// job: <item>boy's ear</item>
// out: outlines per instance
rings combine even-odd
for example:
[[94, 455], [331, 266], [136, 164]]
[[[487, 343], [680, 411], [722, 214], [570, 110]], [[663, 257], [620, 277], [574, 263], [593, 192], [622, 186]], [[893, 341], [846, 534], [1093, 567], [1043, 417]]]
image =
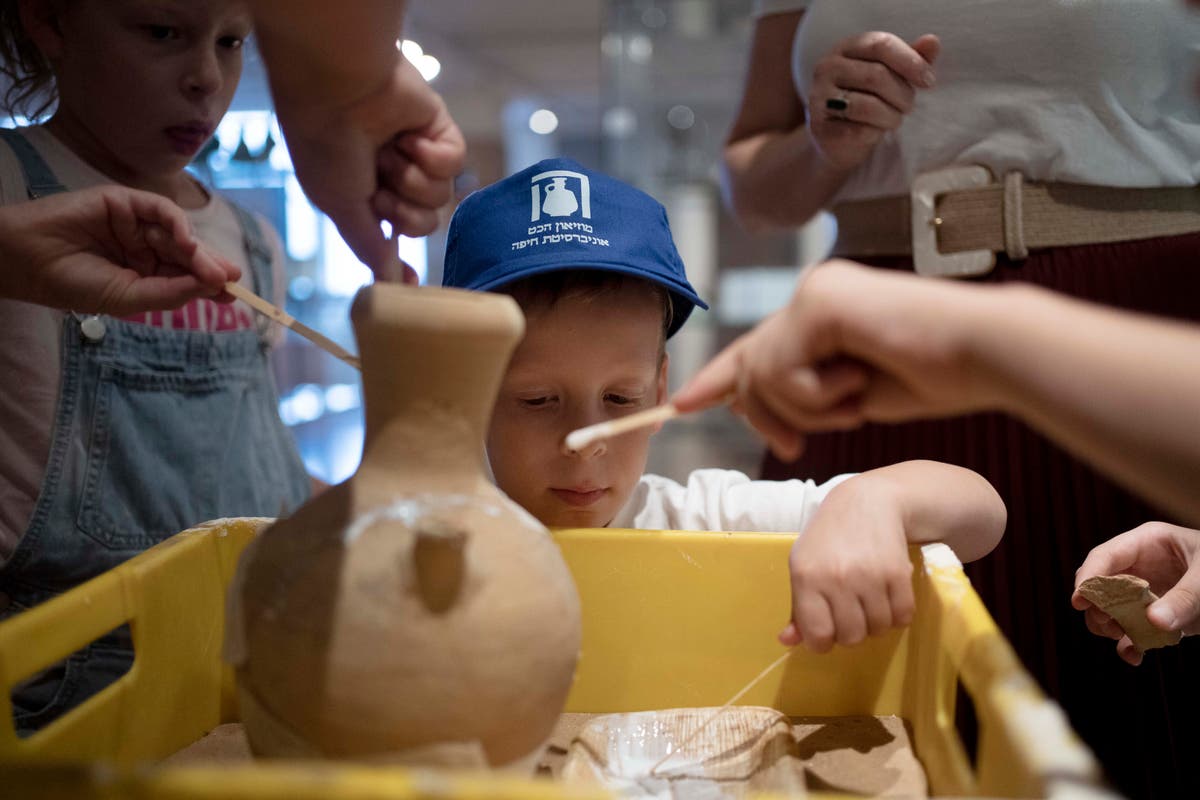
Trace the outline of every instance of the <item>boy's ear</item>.
[[21, 23], [28, 37], [41, 52], [46, 59], [52, 62], [61, 56], [64, 42], [58, 17], [56, 3], [52, 0], [19, 0], [18, 9]]

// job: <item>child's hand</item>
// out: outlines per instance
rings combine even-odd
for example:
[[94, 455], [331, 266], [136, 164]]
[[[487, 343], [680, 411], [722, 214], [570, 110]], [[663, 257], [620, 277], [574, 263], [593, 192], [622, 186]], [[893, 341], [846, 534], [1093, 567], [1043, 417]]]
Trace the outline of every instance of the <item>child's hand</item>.
[[1092, 633], [1119, 641], [1116, 649], [1122, 659], [1133, 665], [1141, 663], [1142, 655], [1112, 618], [1095, 607], [1078, 593], [1077, 588], [1084, 580], [1097, 575], [1131, 574], [1145, 579], [1159, 599], [1147, 608], [1146, 615], [1151, 623], [1164, 630], [1177, 630], [1188, 636], [1200, 633], [1200, 532], [1161, 522], [1149, 522], [1094, 547], [1076, 573], [1076, 590], [1071, 597], [1072, 607], [1085, 611], [1085, 623]]
[[780, 643], [790, 646], [803, 642], [813, 652], [827, 652], [835, 643], [853, 645], [896, 626], [906, 625], [913, 619], [914, 599], [911, 582], [912, 569], [900, 505], [887, 483], [862, 474], [843, 483], [832, 490], [805, 531], [795, 541], [789, 559], [792, 593], [792, 619], [779, 636]]

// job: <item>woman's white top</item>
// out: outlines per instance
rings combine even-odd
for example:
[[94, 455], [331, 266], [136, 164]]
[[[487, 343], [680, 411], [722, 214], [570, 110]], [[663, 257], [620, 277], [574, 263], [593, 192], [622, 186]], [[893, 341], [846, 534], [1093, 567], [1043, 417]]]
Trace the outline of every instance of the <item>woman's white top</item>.
[[757, 16], [805, 9], [794, 43], [792, 65], [795, 86], [806, 106], [814, 65], [843, 38], [870, 31], [889, 31], [910, 42], [929, 32], [941, 37], [942, 50], [934, 65], [937, 85], [917, 92], [916, 106], [897, 131], [888, 134], [842, 188], [836, 201], [907, 193], [915, 174], [953, 164], [983, 164], [997, 176], [1016, 169], [1029, 179], [1124, 187], [1191, 186], [1200, 181], [1200, 13], [1188, 10], [1183, 0], [759, 0], [754, 8]]

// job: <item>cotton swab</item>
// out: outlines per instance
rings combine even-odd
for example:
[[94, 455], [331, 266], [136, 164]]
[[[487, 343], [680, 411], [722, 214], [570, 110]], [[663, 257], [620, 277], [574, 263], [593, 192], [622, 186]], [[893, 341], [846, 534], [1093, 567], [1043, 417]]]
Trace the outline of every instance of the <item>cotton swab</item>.
[[669, 403], [617, 419], [596, 424], [575, 430], [567, 435], [565, 441], [567, 449], [578, 452], [596, 441], [614, 436], [671, 419], [680, 414], [675, 406]]
[[[682, 414], [673, 404], [668, 403], [617, 419], [595, 424], [572, 431], [566, 436], [564, 444], [567, 450], [577, 452], [596, 441], [669, 420]], [[731, 391], [722, 397], [719, 404], [727, 405], [733, 402], [736, 396], [736, 392]]]
[[248, 289], [235, 282], [226, 282], [225, 289], [233, 296], [245, 302], [255, 310], [307, 339], [317, 346], [355, 368], [361, 371], [361, 363], [360, 359], [326, 336], [300, 322], [283, 310], [263, 299]]

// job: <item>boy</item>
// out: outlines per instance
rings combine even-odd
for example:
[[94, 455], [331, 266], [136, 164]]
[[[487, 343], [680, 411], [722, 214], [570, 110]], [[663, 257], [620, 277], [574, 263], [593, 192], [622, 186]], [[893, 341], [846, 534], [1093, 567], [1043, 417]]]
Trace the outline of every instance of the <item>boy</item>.
[[989, 484], [968, 470], [933, 462], [908, 462], [815, 485], [812, 481], [763, 482], [726, 470], [696, 470], [684, 485], [644, 472], [651, 430], [645, 429], [595, 443], [579, 452], [565, 450], [564, 437], [572, 430], [661, 404], [668, 398], [666, 340], [680, 328], [696, 305], [707, 308], [688, 282], [662, 206], [643, 192], [567, 159], [549, 159], [475, 193], [462, 202], [450, 225], [443, 283], [448, 286], [508, 293], [520, 304], [528, 320], [525, 338], [515, 351], [498, 396], [488, 435], [487, 454], [498, 486], [547, 526], [800, 532], [789, 558], [793, 595], [792, 619], [779, 637], [786, 646], [801, 642], [821, 653], [837, 642], [847, 646], [911, 620], [913, 602], [907, 544], [942, 540], [966, 562], [988, 553], [1003, 534], [1005, 507]]

